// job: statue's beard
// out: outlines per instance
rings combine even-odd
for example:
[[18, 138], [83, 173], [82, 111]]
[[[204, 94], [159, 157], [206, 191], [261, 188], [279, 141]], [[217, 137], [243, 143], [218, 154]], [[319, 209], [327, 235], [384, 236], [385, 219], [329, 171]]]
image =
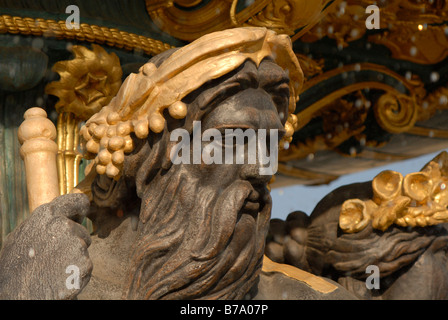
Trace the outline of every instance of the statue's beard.
[[142, 198], [142, 207], [140, 215], [140, 235], [134, 247], [131, 260], [127, 286], [123, 297], [127, 299], [244, 299], [252, 287], [256, 284], [261, 267], [265, 241], [271, 209], [271, 198], [265, 185], [254, 187], [247, 181], [237, 180], [225, 188], [217, 183], [212, 185], [202, 186], [199, 179], [189, 178], [181, 166], [174, 166], [165, 174], [157, 175], [147, 187]]

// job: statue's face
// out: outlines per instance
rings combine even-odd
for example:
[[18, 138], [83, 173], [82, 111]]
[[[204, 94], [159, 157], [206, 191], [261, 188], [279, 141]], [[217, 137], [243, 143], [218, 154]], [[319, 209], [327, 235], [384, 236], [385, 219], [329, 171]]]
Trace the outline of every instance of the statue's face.
[[[203, 184], [220, 184], [224, 188], [236, 180], [242, 180], [249, 181], [255, 190], [249, 200], [255, 202], [247, 206], [256, 209], [259, 196], [266, 192], [265, 187], [273, 175], [260, 173], [260, 167], [267, 167], [260, 163], [259, 151], [258, 146], [248, 146], [249, 143], [261, 143], [265, 150], [267, 155], [271, 156], [270, 152], [278, 153], [278, 144], [284, 134], [284, 127], [288, 114], [289, 92], [289, 78], [282, 68], [270, 60], [264, 60], [258, 68], [252, 61], [247, 61], [234, 74], [215, 86], [207, 89], [198, 96], [193, 103], [199, 103], [202, 107], [207, 106], [210, 111], [202, 117], [201, 126], [202, 134], [212, 128], [218, 130], [222, 135], [223, 164], [195, 164], [186, 166], [191, 173], [201, 178]], [[224, 143], [230, 138], [226, 134], [226, 129], [240, 129], [245, 132], [250, 129], [257, 133], [257, 139], [250, 142], [245, 140], [243, 164], [237, 164], [236, 158], [237, 150], [235, 145], [236, 139], [232, 140], [233, 144]], [[233, 148], [235, 157], [231, 164], [225, 164], [224, 157], [229, 147]], [[273, 130], [277, 130], [275, 149], [271, 146], [270, 135]], [[256, 163], [250, 162], [248, 153], [257, 149]], [[267, 139], [263, 140], [258, 134], [260, 129], [265, 131]], [[202, 147], [203, 149], [210, 142], [203, 142]], [[274, 157], [270, 157], [272, 163]]]

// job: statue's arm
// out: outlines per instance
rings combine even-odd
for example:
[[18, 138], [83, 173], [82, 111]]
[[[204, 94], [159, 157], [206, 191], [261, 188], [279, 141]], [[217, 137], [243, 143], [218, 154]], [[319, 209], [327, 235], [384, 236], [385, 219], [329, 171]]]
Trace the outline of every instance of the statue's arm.
[[71, 194], [58, 197], [50, 203], [41, 206], [34, 210], [30, 217], [9, 234], [0, 253], [0, 299], [74, 299], [88, 283], [93, 266], [87, 250], [91, 241], [90, 236], [85, 228], [80, 223], [89, 211], [89, 201], [86, 195], [80, 194]]

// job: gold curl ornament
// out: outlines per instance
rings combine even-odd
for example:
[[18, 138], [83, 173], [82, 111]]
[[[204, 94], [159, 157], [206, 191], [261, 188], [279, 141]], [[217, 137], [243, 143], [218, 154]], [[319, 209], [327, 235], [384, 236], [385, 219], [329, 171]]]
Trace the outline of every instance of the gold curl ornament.
[[402, 94], [385, 93], [378, 100], [375, 106], [375, 116], [380, 126], [385, 130], [391, 133], [397, 134], [409, 131], [410, 129], [414, 127], [418, 117], [418, 109], [415, 101], [411, 98]]
[[[371, 200], [363, 201], [359, 199], [351, 199], [344, 202], [341, 208], [339, 223], [340, 228], [347, 233], [355, 233], [362, 230], [371, 222], [373, 228], [384, 231], [393, 224], [403, 227], [424, 227], [448, 222], [448, 177], [446, 173], [446, 162], [433, 160], [424, 167], [420, 172], [410, 173], [404, 177], [398, 172], [388, 170], [380, 173], [372, 180], [373, 196]], [[436, 159], [444, 158], [439, 155]]]
[[293, 114], [303, 81], [303, 74], [298, 61], [293, 51], [290, 38], [285, 35], [278, 35], [273, 31], [263, 28], [251, 28], [235, 28], [206, 35], [176, 51], [157, 68], [154, 64], [148, 63], [141, 67], [139, 73], [128, 76], [115, 98], [87, 121], [80, 131], [82, 142], [85, 147], [85, 158], [90, 159], [95, 158], [97, 174], [107, 174], [109, 178], [119, 179], [125, 155], [134, 149], [131, 133], [143, 140], [151, 133], [161, 133], [165, 127], [164, 110], [168, 109], [169, 115], [176, 119], [183, 119], [187, 114], [187, 105], [182, 102], [183, 98], [209, 81], [220, 77], [234, 70], [247, 60], [251, 60], [258, 66], [264, 58], [270, 57], [289, 74], [290, 84], [289, 116], [285, 125], [286, 134], [283, 142], [290, 142], [297, 125], [297, 117]]

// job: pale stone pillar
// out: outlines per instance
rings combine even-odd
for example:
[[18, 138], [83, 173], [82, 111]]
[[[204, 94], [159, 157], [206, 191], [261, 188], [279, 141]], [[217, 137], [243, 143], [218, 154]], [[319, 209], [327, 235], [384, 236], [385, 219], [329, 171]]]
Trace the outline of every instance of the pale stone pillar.
[[47, 117], [45, 110], [38, 108], [29, 108], [24, 115], [24, 121], [19, 128], [18, 133], [19, 140], [22, 145], [20, 153], [25, 163], [26, 178], [30, 212], [41, 205], [50, 202], [59, 195], [58, 178], [56, 157], [58, 151], [58, 147], [55, 141], [57, 135], [55, 126]]

